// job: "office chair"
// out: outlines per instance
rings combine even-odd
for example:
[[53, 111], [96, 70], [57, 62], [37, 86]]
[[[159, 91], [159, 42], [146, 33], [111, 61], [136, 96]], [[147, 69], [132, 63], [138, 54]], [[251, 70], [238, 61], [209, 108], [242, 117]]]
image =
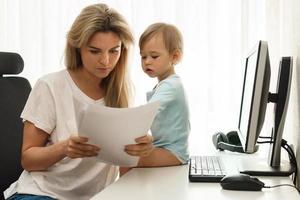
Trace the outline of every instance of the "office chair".
[[23, 170], [21, 166], [21, 153], [23, 129], [23, 123], [20, 116], [31, 90], [31, 86], [27, 79], [21, 77], [11, 76], [22, 72], [24, 64], [22, 57], [19, 54], [7, 52], [0, 52], [0, 163], [0, 199], [4, 199], [3, 192], [5, 190], [10, 186], [10, 184], [17, 180]]

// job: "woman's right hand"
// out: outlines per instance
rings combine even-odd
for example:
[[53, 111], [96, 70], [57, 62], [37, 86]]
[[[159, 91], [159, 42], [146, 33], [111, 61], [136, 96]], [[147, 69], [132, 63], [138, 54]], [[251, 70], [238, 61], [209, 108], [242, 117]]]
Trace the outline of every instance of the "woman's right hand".
[[70, 158], [79, 158], [88, 157], [97, 156], [100, 149], [99, 147], [91, 144], [88, 144], [88, 138], [80, 136], [72, 135], [66, 140], [65, 145], [65, 155]]

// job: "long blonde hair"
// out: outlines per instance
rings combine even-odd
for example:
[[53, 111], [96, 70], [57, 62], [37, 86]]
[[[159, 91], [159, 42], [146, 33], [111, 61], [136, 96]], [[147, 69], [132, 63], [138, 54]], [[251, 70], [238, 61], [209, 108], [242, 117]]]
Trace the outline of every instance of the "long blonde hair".
[[95, 4], [84, 8], [76, 19], [67, 35], [67, 40], [65, 52], [65, 64], [68, 69], [73, 70], [83, 67], [80, 52], [80, 48], [86, 45], [91, 37], [98, 32], [112, 32], [118, 35], [122, 43], [121, 48], [121, 55], [114, 69], [107, 77], [102, 80], [101, 85], [105, 92], [104, 100], [106, 105], [112, 107], [128, 107], [129, 102], [130, 90], [131, 89], [127, 74], [128, 56], [130, 49], [134, 39], [128, 25], [123, 16], [113, 9], [108, 7], [106, 4]]

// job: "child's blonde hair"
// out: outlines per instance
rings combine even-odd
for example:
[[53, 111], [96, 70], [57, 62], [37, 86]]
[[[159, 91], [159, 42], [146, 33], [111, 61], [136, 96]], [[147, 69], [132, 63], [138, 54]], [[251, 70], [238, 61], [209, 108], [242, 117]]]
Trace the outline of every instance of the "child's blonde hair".
[[146, 30], [144, 31], [140, 37], [139, 41], [139, 45], [140, 49], [142, 49], [145, 43], [155, 36], [159, 34], [162, 34], [162, 38], [164, 42], [164, 46], [171, 55], [175, 50], [179, 50], [182, 54], [183, 52], [183, 40], [182, 35], [178, 28], [173, 25], [165, 23], [155, 23], [149, 26], [148, 26]]
[[80, 52], [80, 48], [86, 45], [91, 37], [98, 32], [112, 32], [118, 35], [122, 43], [121, 48], [121, 55], [113, 71], [100, 83], [105, 92], [105, 105], [113, 107], [128, 107], [128, 102], [130, 91], [129, 81], [127, 79], [127, 66], [128, 54], [130, 47], [133, 42], [133, 36], [125, 19], [118, 12], [104, 4], [94, 4], [83, 9], [79, 16], [76, 19], [67, 35], [67, 42], [65, 52], [65, 62], [67, 69], [74, 70], [82, 67], [82, 62]]

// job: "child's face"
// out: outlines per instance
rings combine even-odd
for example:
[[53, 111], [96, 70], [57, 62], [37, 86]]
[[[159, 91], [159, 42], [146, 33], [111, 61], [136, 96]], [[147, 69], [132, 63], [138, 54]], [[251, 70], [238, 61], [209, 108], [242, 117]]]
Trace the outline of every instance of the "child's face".
[[170, 55], [170, 54], [167, 50], [164, 45], [163, 39], [161, 34], [158, 34], [153, 37], [143, 45], [142, 49], [140, 50], [142, 67], [144, 72], [149, 76], [152, 77], [157, 77], [159, 81], [163, 80], [169, 76], [169, 75], [174, 74], [174, 69], [173, 65], [174, 61], [173, 55]]

